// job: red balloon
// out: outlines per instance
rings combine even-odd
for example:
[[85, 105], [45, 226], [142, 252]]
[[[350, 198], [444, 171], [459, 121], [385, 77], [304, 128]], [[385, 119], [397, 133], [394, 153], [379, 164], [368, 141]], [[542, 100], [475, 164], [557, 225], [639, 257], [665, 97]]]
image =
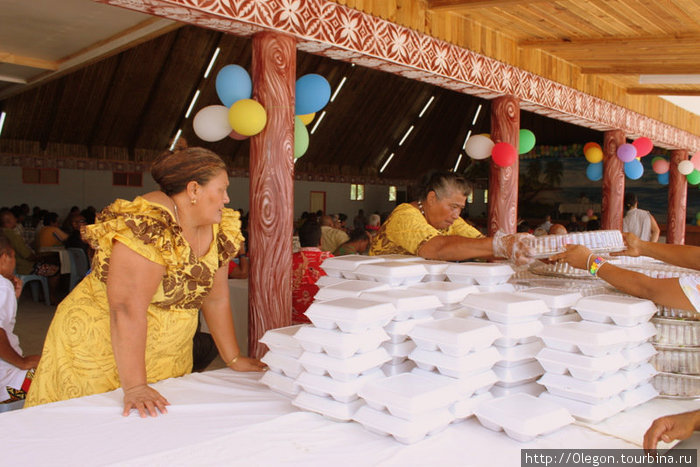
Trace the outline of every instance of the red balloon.
[[234, 130], [232, 130], [229, 135], [230, 138], [241, 141], [247, 139], [249, 136], [239, 134]]
[[644, 137], [640, 137], [635, 140], [632, 144], [634, 145], [637, 150], [637, 157], [643, 157], [650, 153], [653, 148], [653, 142], [648, 138]]
[[693, 164], [695, 168], [695, 170], [699, 170], [700, 172], [700, 151], [698, 151], [693, 155], [692, 155], [690, 159]]
[[589, 142], [585, 144], [583, 149], [584, 155], [590, 146], [591, 147], [596, 147], [602, 150], [601, 146], [597, 143], [593, 142]]
[[492, 156], [493, 162], [499, 166], [503, 167], [507, 167], [512, 165], [516, 161], [518, 156], [516, 148], [512, 145], [506, 142], [502, 142], [494, 145], [492, 152]]

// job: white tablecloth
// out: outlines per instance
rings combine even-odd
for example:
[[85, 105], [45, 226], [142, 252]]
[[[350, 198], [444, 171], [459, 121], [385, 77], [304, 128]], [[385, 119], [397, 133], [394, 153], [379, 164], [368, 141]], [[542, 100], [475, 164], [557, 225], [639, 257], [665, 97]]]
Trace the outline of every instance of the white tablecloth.
[[[616, 437], [579, 425], [572, 425], [523, 445], [501, 433], [486, 430], [474, 418], [452, 425], [439, 434], [413, 445], [406, 446], [390, 438], [368, 432], [356, 423], [337, 423], [313, 413], [300, 411], [290, 404], [290, 400], [269, 390], [257, 381], [261, 374], [240, 374], [227, 368], [163, 381], [154, 385], [172, 404], [167, 415], [143, 419], [133, 414], [127, 418], [120, 416], [122, 390], [0, 414], [0, 430], [4, 433], [0, 457], [0, 466], [74, 466], [79, 465], [180, 466], [331, 465], [335, 466], [354, 465], [410, 466], [415, 465], [505, 466], [520, 465], [520, 449], [525, 448], [638, 448], [644, 431], [655, 417], [697, 408], [697, 402], [673, 401], [658, 399], [604, 422], [603, 430], [619, 431]], [[690, 443], [684, 442], [681, 447], [698, 448], [700, 437], [696, 434]]]

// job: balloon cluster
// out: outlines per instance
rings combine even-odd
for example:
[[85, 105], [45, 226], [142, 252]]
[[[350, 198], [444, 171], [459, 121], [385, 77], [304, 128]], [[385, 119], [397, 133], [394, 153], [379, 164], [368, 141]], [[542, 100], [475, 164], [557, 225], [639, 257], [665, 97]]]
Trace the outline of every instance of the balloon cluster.
[[657, 156], [652, 159], [652, 169], [657, 175], [657, 181], [662, 185], [668, 185], [669, 181], [669, 174], [670, 164], [664, 157]]
[[681, 174], [686, 175], [687, 180], [689, 184], [694, 185], [698, 185], [700, 182], [700, 151], [698, 151], [688, 160], [684, 160], [678, 163], [678, 170]]
[[[213, 142], [221, 140], [227, 136], [237, 140], [242, 140], [262, 132], [267, 122], [267, 114], [265, 108], [252, 97], [252, 81], [248, 73], [243, 67], [234, 64], [224, 66], [217, 75], [215, 84], [217, 95], [223, 105], [212, 105], [202, 108], [194, 117], [193, 128], [196, 135], [204, 141]], [[294, 143], [294, 159], [299, 158], [307, 151], [309, 143], [309, 134], [306, 127], [313, 119], [316, 112], [322, 109], [329, 101], [331, 88], [326, 79], [316, 74], [309, 74], [301, 77], [296, 81]]]
[[[624, 171], [626, 176], [632, 180], [636, 180], [642, 177], [644, 170], [640, 159], [650, 153], [653, 148], [653, 142], [648, 138], [644, 137], [640, 137], [632, 143], [626, 143], [619, 146], [615, 155], [624, 163]], [[603, 175], [603, 151], [600, 145], [594, 142], [590, 142], [584, 145], [584, 155], [589, 164], [586, 170], [586, 176], [592, 181], [599, 181]]]
[[535, 136], [532, 131], [523, 128], [519, 132], [519, 146], [517, 150], [512, 144], [503, 142], [494, 143], [487, 134], [475, 135], [470, 137], [467, 141], [464, 150], [472, 159], [479, 160], [485, 159], [491, 156], [494, 163], [501, 167], [506, 167], [510, 166], [516, 161], [518, 156], [526, 153], [533, 149], [535, 145]]

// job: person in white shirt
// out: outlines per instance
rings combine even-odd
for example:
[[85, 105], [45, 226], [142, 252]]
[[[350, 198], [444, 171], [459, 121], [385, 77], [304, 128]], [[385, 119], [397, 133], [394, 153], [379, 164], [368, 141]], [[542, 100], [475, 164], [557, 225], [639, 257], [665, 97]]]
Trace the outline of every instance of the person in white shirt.
[[349, 241], [349, 237], [347, 233], [334, 227], [334, 223], [332, 217], [328, 215], [323, 215], [320, 220], [322, 234], [321, 239], [321, 250], [331, 252], [335, 251], [339, 246]]
[[34, 370], [38, 364], [41, 355], [23, 356], [18, 337], [14, 333], [17, 308], [17, 301], [22, 289], [22, 281], [14, 276], [15, 262], [15, 254], [10, 242], [4, 235], [0, 234], [0, 403], [11, 402], [24, 399], [31, 383]]
[[657, 242], [660, 235], [660, 229], [653, 215], [648, 211], [638, 209], [638, 201], [637, 196], [633, 193], [626, 193], [624, 200], [625, 215], [623, 221], [623, 232], [629, 232], [634, 234], [643, 241]]

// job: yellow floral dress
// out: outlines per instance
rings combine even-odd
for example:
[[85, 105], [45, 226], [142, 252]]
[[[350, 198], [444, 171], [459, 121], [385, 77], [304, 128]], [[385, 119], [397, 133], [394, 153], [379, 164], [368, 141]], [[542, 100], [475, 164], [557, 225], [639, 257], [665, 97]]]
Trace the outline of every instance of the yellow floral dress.
[[170, 212], [159, 204], [138, 197], [133, 201], [117, 200], [100, 213], [96, 224], [84, 227], [83, 238], [96, 250], [91, 272], [59, 305], [49, 329], [39, 365], [28, 395], [25, 407], [114, 390], [121, 386], [111, 344], [109, 310], [106, 289], [107, 274], [113, 242], [118, 241], [148, 259], [165, 267], [165, 275], [147, 308], [146, 374], [149, 383], [190, 373], [192, 365], [192, 339], [197, 327], [198, 311], [213, 285], [214, 273], [236, 254], [243, 240], [240, 230], [239, 212], [224, 208], [221, 223], [213, 226], [214, 240], [207, 253], [199, 259], [195, 256]]
[[448, 229], [438, 230], [429, 224], [419, 209], [408, 203], [403, 203], [396, 207], [389, 217], [382, 225], [373, 240], [370, 249], [369, 255], [403, 254], [408, 255], [416, 255], [419, 248], [430, 239], [437, 236], [460, 236], [470, 238], [480, 238], [484, 236], [475, 228], [466, 223], [462, 218], [458, 218]]

